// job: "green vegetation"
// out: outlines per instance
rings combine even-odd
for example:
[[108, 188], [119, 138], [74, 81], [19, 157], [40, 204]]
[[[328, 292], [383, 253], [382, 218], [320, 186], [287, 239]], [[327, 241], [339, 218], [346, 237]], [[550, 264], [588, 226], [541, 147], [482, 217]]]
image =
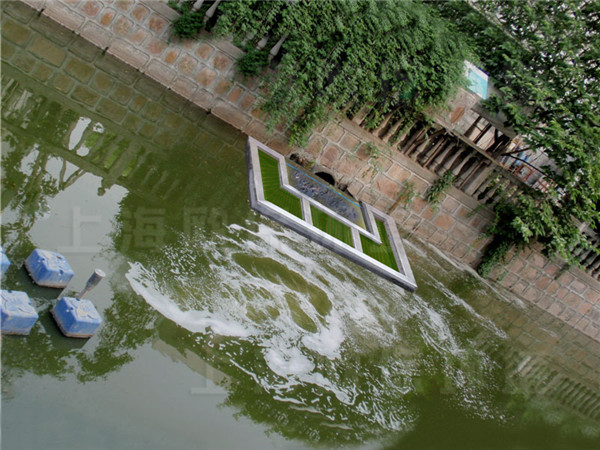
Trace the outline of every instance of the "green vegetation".
[[237, 64], [237, 71], [247, 77], [254, 76], [258, 74], [262, 69], [268, 65], [268, 51], [264, 50], [257, 50], [251, 47], [247, 49], [245, 54], [238, 59]]
[[427, 190], [425, 194], [426, 201], [436, 210], [441, 199], [443, 194], [452, 186], [456, 178], [454, 174], [450, 171], [446, 171], [443, 175], [434, 181]]
[[365, 145], [365, 151], [369, 156], [370, 157], [374, 159], [379, 159], [382, 155], [382, 151], [380, 147], [370, 142], [366, 144]]
[[259, 150], [259, 159], [265, 199], [288, 212], [301, 219], [303, 218], [300, 198], [298, 198], [281, 187], [281, 184], [277, 160], [271, 156]]
[[399, 193], [398, 199], [396, 200], [395, 205], [390, 209], [393, 210], [397, 204], [402, 204], [405, 209], [413, 202], [416, 196], [415, 185], [413, 182], [407, 181], [409, 182], [405, 182]]
[[382, 244], [378, 244], [361, 234], [361, 241], [363, 252], [367, 255], [397, 271], [399, 270], [396, 261], [388, 236], [385, 225], [381, 220], [375, 219], [376, 224], [381, 238]]
[[181, 38], [191, 38], [196, 36], [204, 27], [204, 17], [205, 13], [203, 10], [199, 11], [191, 11], [192, 3], [182, 3], [180, 6], [176, 0], [169, 0], [168, 5], [182, 14], [175, 20], [174, 20], [172, 25], [174, 34]]
[[543, 243], [548, 256], [558, 254], [569, 263], [577, 264], [572, 249], [576, 247], [590, 249], [590, 244], [576, 226], [579, 220], [596, 229], [600, 221], [600, 151], [600, 2], [593, 0], [551, 0], [528, 2], [517, 0], [480, 0], [475, 3], [477, 10], [465, 1], [431, 2], [445, 18], [455, 23], [479, 56], [481, 66], [491, 75], [503, 98], [491, 98], [485, 104], [492, 112], [500, 111], [507, 117], [506, 123], [523, 136], [529, 149], [547, 154], [555, 164], [542, 168], [553, 187], [546, 193], [525, 190], [515, 199], [496, 204], [496, 220], [488, 231], [494, 236], [479, 270], [484, 274], [514, 245], [521, 247], [536, 241]]
[[369, 171], [371, 174], [371, 188], [375, 180], [375, 176], [383, 171], [381, 163], [381, 158], [385, 152], [385, 154], [391, 155], [391, 149], [388, 147], [383, 149], [377, 145], [370, 142], [363, 144], [365, 153], [369, 156]]
[[[366, 107], [370, 110], [367, 124], [374, 129], [387, 113], [410, 120], [429, 107], [442, 105], [464, 77], [464, 61], [467, 55], [467, 48], [448, 25], [433, 9], [418, 0], [389, 1], [361, 0], [348, 1], [316, 0], [266, 2], [253, 0], [220, 3], [213, 31], [219, 34], [233, 36], [235, 42], [245, 48], [255, 48], [260, 40], [268, 39], [264, 49], [271, 49], [283, 36], [282, 56], [276, 71], [268, 81], [268, 93], [261, 109], [268, 113], [271, 127], [281, 123], [287, 127], [291, 143], [301, 145], [314, 126], [326, 120], [331, 112], [358, 111]], [[182, 15], [173, 25], [174, 34], [183, 37], [193, 36], [206, 26], [195, 19], [188, 6], [178, 7]], [[266, 61], [260, 54], [241, 57], [238, 68], [248, 74], [257, 73]], [[195, 32], [190, 31], [192, 24], [198, 24]]]
[[[552, 166], [542, 168], [552, 188], [546, 193], [527, 189], [510, 199], [503, 198], [495, 207], [496, 220], [487, 233], [495, 237], [483, 259], [481, 273], [485, 273], [502, 259], [508, 249], [541, 242], [549, 256], [558, 254], [569, 263], [577, 263], [572, 251], [575, 247], [588, 249], [591, 245], [577, 227], [581, 221], [596, 229], [599, 223], [600, 185], [600, 2], [593, 0], [551, 0], [528, 2], [517, 0], [380, 1], [372, 0], [329, 1], [325, 0], [274, 1], [241, 0], [220, 3], [216, 16], [205, 23], [201, 18], [209, 3], [199, 12], [191, 12], [191, 2], [176, 7], [183, 15], [172, 24], [175, 35], [192, 38], [205, 28], [222, 35], [230, 35], [246, 53], [238, 62], [238, 70], [246, 76], [264, 73], [268, 92], [260, 108], [268, 114], [270, 126], [284, 124], [292, 144], [302, 145], [314, 126], [326, 120], [331, 113], [360, 114], [367, 129], [374, 130], [387, 118], [409, 125], [415, 120], [427, 119], [425, 111], [444, 103], [463, 79], [464, 59], [470, 59], [489, 73], [503, 97], [488, 99], [486, 106], [491, 112], [501, 112], [510, 126], [523, 136], [528, 149], [545, 152], [553, 162]], [[271, 63], [274, 71], [261, 72], [269, 63], [268, 52], [277, 42], [284, 42], [280, 52]], [[427, 194], [434, 205], [441, 194], [444, 182]], [[371, 163], [377, 171], [377, 156], [372, 154]]]

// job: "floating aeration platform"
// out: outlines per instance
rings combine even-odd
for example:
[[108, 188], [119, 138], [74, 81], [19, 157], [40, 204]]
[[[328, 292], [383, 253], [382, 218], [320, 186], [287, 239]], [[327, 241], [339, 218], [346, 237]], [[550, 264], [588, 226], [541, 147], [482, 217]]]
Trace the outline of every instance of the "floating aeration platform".
[[260, 213], [292, 229], [304, 236], [326, 247], [410, 291], [416, 290], [417, 286], [394, 221], [390, 216], [363, 202], [358, 203], [347, 195], [324, 182], [259, 141], [249, 138], [246, 146], [249, 178], [250, 206]]

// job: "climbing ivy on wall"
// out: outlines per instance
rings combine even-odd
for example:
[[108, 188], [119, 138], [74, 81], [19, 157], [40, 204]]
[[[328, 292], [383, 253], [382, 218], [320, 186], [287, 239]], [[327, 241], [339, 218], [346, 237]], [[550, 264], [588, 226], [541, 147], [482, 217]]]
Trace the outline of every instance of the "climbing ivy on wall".
[[434, 211], [438, 209], [440, 201], [445, 192], [447, 192], [453, 184], [456, 178], [452, 171], [448, 170], [440, 177], [432, 183], [425, 193], [425, 197], [428, 203], [433, 206]]
[[[234, 42], [246, 49], [261, 47], [268, 50], [284, 37], [280, 61], [268, 83], [268, 91], [262, 109], [269, 114], [270, 125], [284, 124], [287, 128], [291, 143], [302, 145], [313, 127], [326, 119], [330, 113], [350, 109], [356, 112], [367, 105], [371, 110], [369, 124], [374, 129], [388, 112], [399, 111], [406, 117], [415, 116], [428, 108], [443, 104], [463, 78], [467, 48], [446, 23], [428, 6], [417, 0], [382, 1], [370, 0], [351, 0], [343, 1], [323, 0], [275, 1], [239, 0], [220, 3], [213, 30], [218, 34], [233, 36]], [[191, 26], [198, 24], [197, 31], [206, 27], [185, 4], [177, 8], [183, 14], [174, 24], [174, 32], [184, 37], [192, 36]], [[238, 67], [246, 69], [250, 63], [243, 56]], [[252, 62], [256, 61], [255, 52], [251, 51]]]
[[490, 111], [503, 113], [506, 118], [505, 124], [513, 127], [523, 138], [526, 146], [532, 151], [545, 153], [553, 162], [542, 168], [551, 187], [545, 192], [523, 189], [519, 196], [501, 200], [495, 207], [496, 218], [488, 232], [494, 239], [485, 251], [479, 272], [485, 275], [499, 262], [503, 260], [511, 247], [521, 248], [535, 242], [541, 243], [547, 256], [558, 255], [569, 264], [581, 264], [579, 257], [581, 251], [600, 254], [600, 247], [579, 230], [580, 221], [596, 231], [600, 228], [600, 3], [596, 0], [552, 0], [536, 1], [504, 0], [452, 1], [430, 1], [442, 16], [453, 22], [478, 55], [481, 67], [492, 76], [503, 98], [493, 97], [484, 104]]

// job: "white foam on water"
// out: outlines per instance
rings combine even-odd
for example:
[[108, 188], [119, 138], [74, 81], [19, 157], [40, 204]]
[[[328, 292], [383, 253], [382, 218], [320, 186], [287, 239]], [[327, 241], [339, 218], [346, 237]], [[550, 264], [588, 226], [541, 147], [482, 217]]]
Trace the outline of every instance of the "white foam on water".
[[470, 313], [474, 317], [475, 317], [480, 324], [486, 326], [486, 328], [494, 333], [498, 336], [502, 338], [507, 338], [508, 336], [505, 331], [499, 328], [492, 320], [485, 317], [480, 314], [470, 305], [464, 300], [458, 296], [444, 285], [438, 281], [433, 277], [433, 281], [436, 285], [437, 289], [445, 294], [447, 298], [451, 299], [454, 303], [460, 306]]
[[461, 354], [462, 350], [452, 332], [446, 319], [424, 301], [417, 304], [418, 305], [417, 314], [422, 318], [426, 318], [422, 321], [421, 334], [426, 342], [433, 347], [438, 349], [441, 354], [448, 352], [455, 356]]
[[[260, 238], [262, 242], [268, 244], [270, 248], [301, 264], [309, 265], [314, 263], [313, 260], [291, 248], [285, 241], [303, 241], [310, 242], [306, 239], [291, 230], [285, 229], [282, 231], [275, 230], [265, 224], [259, 223], [257, 232], [236, 224], [229, 225], [228, 230], [246, 233]], [[264, 247], [257, 245], [252, 241], [247, 241], [251, 248], [255, 250], [259, 249], [264, 249]]]
[[[132, 263], [127, 278], [134, 290], [162, 315], [190, 331], [241, 338], [260, 348], [268, 371], [257, 374], [234, 354], [229, 356], [231, 364], [251, 376], [263, 389], [300, 406], [315, 407], [293, 393], [296, 386], [310, 387], [330, 393], [338, 401], [387, 429], [399, 430], [407, 426], [407, 417], [390, 415], [389, 401], [392, 397], [397, 411], [403, 410], [402, 397], [411, 390], [410, 382], [397, 381], [405, 375], [410, 378], [413, 361], [420, 351], [402, 350], [397, 358], [385, 360], [393, 372], [361, 373], [372, 370], [346, 359], [348, 355], [368, 354], [376, 348], [403, 348], [407, 324], [418, 323], [418, 328], [407, 332], [421, 337], [423, 343], [441, 353], [460, 358], [463, 351], [447, 318], [417, 294], [411, 294], [284, 228], [255, 222], [231, 225], [222, 234], [210, 234], [201, 230], [189, 235], [182, 235], [178, 244], [164, 249], [164, 258], [158, 261]], [[369, 380], [369, 392], [364, 392], [352, 375], [353, 371]], [[332, 420], [337, 418], [321, 405], [317, 411]], [[351, 373], [340, 376], [340, 371]]]
[[297, 347], [279, 348], [273, 348], [275, 347], [266, 349], [264, 356], [269, 368], [275, 373], [283, 377], [293, 376], [298, 377], [309, 373], [313, 371], [315, 366]]
[[164, 316], [183, 327], [193, 332], [206, 332], [210, 327], [214, 333], [226, 336], [246, 337], [250, 335], [251, 331], [238, 323], [218, 316], [207, 311], [184, 311], [180, 309], [172, 299], [166, 296], [153, 287], [148, 284], [148, 271], [143, 268], [139, 263], [130, 264], [130, 269], [125, 276], [136, 293], [140, 295], [154, 308]]
[[330, 359], [335, 359], [340, 357], [340, 348], [345, 338], [344, 333], [338, 320], [330, 328], [326, 327], [322, 328], [316, 333], [305, 334], [302, 338], [303, 345], [307, 348]]
[[[182, 243], [181, 248], [170, 248], [166, 251], [170, 267], [147, 268], [138, 262], [131, 265], [127, 278], [136, 292], [164, 316], [193, 332], [205, 332], [210, 328], [214, 333], [228, 336], [251, 337], [256, 342], [272, 350], [266, 356], [274, 373], [299, 376], [308, 370], [307, 357], [300, 358], [298, 352], [291, 355], [281, 342], [291, 342], [312, 354], [334, 360], [340, 357], [342, 345], [349, 337], [345, 330], [348, 321], [366, 334], [384, 336], [379, 307], [376, 297], [365, 302], [369, 295], [360, 295], [353, 284], [346, 281], [346, 276], [353, 276], [350, 268], [320, 249], [311, 248], [310, 242], [287, 230], [279, 231], [260, 223], [257, 231], [238, 225], [229, 226], [230, 233], [215, 239], [191, 243]], [[296, 292], [295, 286], [288, 286], [274, 274], [255, 272], [235, 261], [238, 254], [260, 258], [264, 261], [273, 261], [275, 269], [283, 268], [306, 280], [308, 286], [320, 289], [326, 297], [323, 301], [332, 304], [324, 316], [317, 312], [306, 292]], [[211, 273], [207, 276], [192, 277], [186, 266], [194, 266], [197, 252], [211, 260]], [[293, 298], [297, 307], [314, 325], [316, 331], [308, 331], [295, 322], [287, 298]], [[251, 309], [263, 313], [269, 310], [278, 312], [278, 316], [258, 325], [248, 314]], [[327, 266], [335, 270], [324, 272], [322, 263], [325, 255]], [[311, 257], [305, 256], [295, 249], [301, 245]], [[279, 342], [270, 338], [274, 335], [286, 337]], [[170, 282], [165, 282], [160, 273], [169, 274]], [[176, 292], [171, 285], [174, 277], [178, 286]]]

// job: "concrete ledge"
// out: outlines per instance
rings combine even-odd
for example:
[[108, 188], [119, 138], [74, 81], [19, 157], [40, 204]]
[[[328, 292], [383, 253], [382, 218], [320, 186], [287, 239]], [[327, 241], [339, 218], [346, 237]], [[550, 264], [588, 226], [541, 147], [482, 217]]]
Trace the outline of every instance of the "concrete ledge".
[[[400, 237], [393, 219], [370, 205], [361, 204], [366, 224], [366, 229], [353, 223], [314, 199], [298, 191], [289, 184], [285, 159], [282, 155], [250, 137], [246, 145], [248, 169], [250, 200], [250, 206], [262, 214], [292, 229], [302, 235], [370, 270], [382, 277], [410, 291], [416, 290], [417, 286]], [[303, 218], [299, 218], [265, 199], [259, 159], [259, 150], [278, 160], [279, 174], [281, 187], [298, 198], [302, 202]], [[364, 253], [359, 236], [362, 235], [380, 244], [385, 244], [379, 232], [374, 218], [384, 221], [390, 244], [398, 267], [397, 271]], [[313, 225], [310, 213], [310, 206], [316, 207], [337, 221], [346, 225], [351, 228], [353, 237], [353, 247], [324, 232]]]

